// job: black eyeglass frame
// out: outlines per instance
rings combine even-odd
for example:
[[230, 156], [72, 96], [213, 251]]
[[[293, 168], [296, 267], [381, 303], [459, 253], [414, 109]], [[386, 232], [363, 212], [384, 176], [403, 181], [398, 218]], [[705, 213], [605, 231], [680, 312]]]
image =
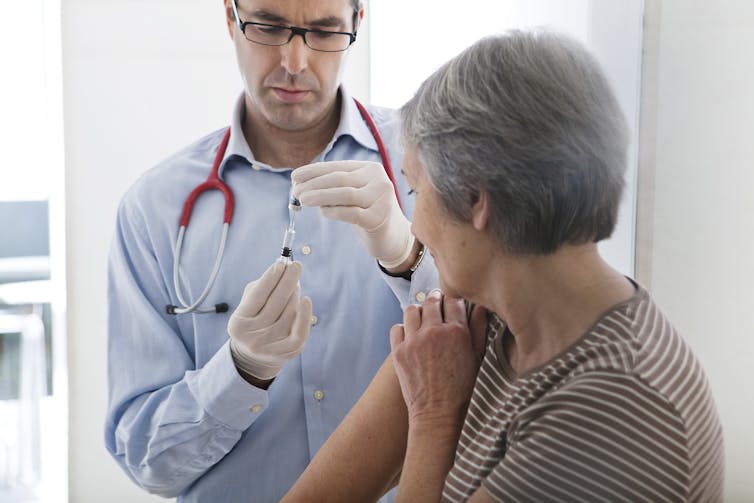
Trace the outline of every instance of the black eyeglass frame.
[[[238, 27], [248, 41], [254, 43], [271, 47], [280, 47], [288, 44], [295, 36], [300, 35], [306, 46], [315, 51], [320, 52], [342, 52], [348, 49], [356, 40], [357, 32], [344, 32], [314, 29], [310, 29], [299, 27], [256, 22], [242, 21], [237, 8], [237, 0], [233, 0], [232, 4], [234, 13]], [[286, 29], [290, 30], [290, 36], [284, 43], [278, 44], [268, 44], [249, 39], [246, 35], [245, 30], [245, 26], [257, 26]], [[312, 33], [342, 35], [347, 35], [349, 38], [349, 43], [345, 48], [331, 51], [319, 49], [310, 46], [305, 35], [310, 32]], [[354, 27], [359, 14], [355, 11], [353, 19]]]

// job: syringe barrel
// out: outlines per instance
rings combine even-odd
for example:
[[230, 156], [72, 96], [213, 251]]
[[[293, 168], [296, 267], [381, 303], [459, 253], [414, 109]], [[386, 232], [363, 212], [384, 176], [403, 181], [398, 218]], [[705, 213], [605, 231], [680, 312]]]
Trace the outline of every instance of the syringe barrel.
[[289, 229], [286, 230], [282, 246], [285, 249], [292, 249], [294, 239], [296, 234], [295, 230], [289, 228]]

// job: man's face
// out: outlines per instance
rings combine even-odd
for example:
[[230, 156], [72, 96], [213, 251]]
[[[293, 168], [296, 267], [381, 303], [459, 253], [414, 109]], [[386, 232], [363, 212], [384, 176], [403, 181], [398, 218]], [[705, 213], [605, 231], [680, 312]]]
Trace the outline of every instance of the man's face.
[[[341, 72], [347, 51], [330, 53], [315, 51], [306, 46], [301, 36], [295, 36], [288, 44], [278, 47], [261, 45], [248, 41], [238, 27], [231, 8], [231, 0], [226, 0], [226, 13], [228, 28], [235, 45], [237, 57], [247, 95], [247, 112], [257, 121], [265, 122], [274, 127], [288, 131], [303, 131], [326, 119], [334, 104], [341, 78]], [[346, 32], [353, 32], [353, 8], [350, 0], [238, 0], [238, 12], [242, 21]]]

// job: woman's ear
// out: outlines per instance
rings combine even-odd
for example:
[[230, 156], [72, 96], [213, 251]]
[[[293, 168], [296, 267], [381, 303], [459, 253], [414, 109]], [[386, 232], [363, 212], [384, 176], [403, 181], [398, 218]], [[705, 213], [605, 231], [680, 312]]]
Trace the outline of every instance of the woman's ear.
[[490, 210], [489, 205], [489, 194], [484, 190], [480, 190], [476, 195], [476, 200], [472, 207], [472, 224], [475, 229], [479, 231], [484, 231], [488, 223]]

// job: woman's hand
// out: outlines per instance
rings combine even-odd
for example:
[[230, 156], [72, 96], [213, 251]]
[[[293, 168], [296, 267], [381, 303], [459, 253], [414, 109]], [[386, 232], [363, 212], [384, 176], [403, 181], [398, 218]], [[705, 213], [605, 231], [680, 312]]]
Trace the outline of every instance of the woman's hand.
[[435, 289], [421, 307], [414, 305], [408, 307], [404, 313], [404, 324], [392, 326], [390, 337], [394, 364], [408, 412], [409, 425], [424, 424], [442, 426], [454, 426], [460, 431], [486, 344], [487, 314], [485, 308], [475, 307], [469, 324], [464, 301], [460, 299], [445, 297]]

